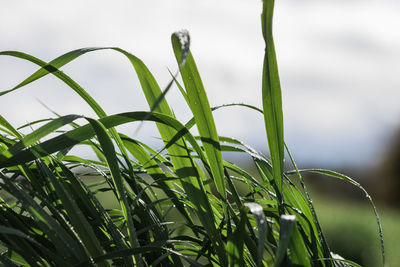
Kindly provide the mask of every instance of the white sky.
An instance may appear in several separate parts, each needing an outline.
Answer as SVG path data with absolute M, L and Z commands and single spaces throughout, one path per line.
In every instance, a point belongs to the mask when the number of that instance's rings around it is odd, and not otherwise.
M 276 0 L 274 32 L 283 93 L 286 140 L 296 159 L 301 163 L 319 167 L 356 164 L 372 160 L 382 149 L 388 136 L 399 126 L 400 50 L 400 2 L 395 0 L 329 0 Z M 240 101 L 261 107 L 261 70 L 264 48 L 260 27 L 261 0 L 203 0 L 91 1 L 53 1 L 26 1 L 3 1 L 0 10 L 0 50 L 16 50 L 28 53 L 47 61 L 73 49 L 91 46 L 116 46 L 126 49 L 143 60 L 155 76 L 162 88 L 169 80 L 168 68 L 175 71 L 176 65 L 170 43 L 170 33 L 184 28 L 190 31 L 192 39 L 192 51 L 197 63 L 212 106 Z M 62 69 L 80 84 L 110 113 L 146 109 L 144 99 L 132 67 L 124 57 L 114 52 L 103 51 L 87 54 Z M 66 114 L 74 113 L 94 116 L 85 103 L 62 83 L 49 76 L 17 91 L 0 98 L 0 114 L 17 125 L 51 115 L 40 103 L 38 99 L 59 113 Z M 239 138 L 262 151 L 266 151 L 266 141 L 262 117 L 254 112 L 231 108 L 216 113 L 217 125 L 220 134 Z M 2 55 L 0 59 L 0 91 L 10 89 L 37 69 L 31 63 Z M 185 121 L 189 116 L 175 87 L 167 97 L 178 116 Z M 154 136 L 152 127 L 142 127 L 141 136 Z M 126 131 L 135 132 L 132 125 Z

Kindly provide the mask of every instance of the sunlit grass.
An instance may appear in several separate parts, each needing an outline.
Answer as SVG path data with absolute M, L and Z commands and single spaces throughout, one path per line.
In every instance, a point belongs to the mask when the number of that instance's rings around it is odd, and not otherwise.
M 355 264 L 332 254 L 319 223 L 310 197 L 299 171 L 284 142 L 283 115 L 280 83 L 272 35 L 273 1 L 263 1 L 262 31 L 266 46 L 262 75 L 262 109 L 244 104 L 210 107 L 206 92 L 190 48 L 190 39 L 187 31 L 172 34 L 172 45 L 179 71 L 162 91 L 153 75 L 139 58 L 120 48 L 88 48 L 75 50 L 60 56 L 48 63 L 30 55 L 15 51 L 5 51 L 0 54 L 20 58 L 40 66 L 39 70 L 13 88 L 0 93 L 2 95 L 15 91 L 50 74 L 64 82 L 92 108 L 98 119 L 73 114 L 37 122 L 36 129 L 25 136 L 0 116 L 1 145 L 0 149 L 1 189 L 5 192 L 0 211 L 0 242 L 7 250 L 1 254 L 0 259 L 7 266 L 27 265 L 34 266 L 192 266 L 330 266 Z M 139 81 L 150 111 L 132 111 L 110 115 L 74 80 L 59 69 L 84 54 L 106 49 L 112 50 L 124 56 L 130 61 Z M 268 158 L 236 139 L 218 135 L 212 111 L 228 106 L 252 109 L 255 116 L 264 116 L 269 152 Z M 134 130 L 144 121 L 155 123 L 165 146 L 157 150 L 126 134 L 118 132 L 115 127 L 130 124 Z M 187 122 L 178 121 L 164 97 L 173 85 L 179 88 L 194 118 Z M 222 154 L 226 150 L 251 158 L 257 171 L 255 175 L 223 159 Z M 71 153 L 71 149 L 77 145 L 86 146 L 97 155 L 97 159 L 85 159 Z M 360 185 L 348 177 L 328 170 L 308 170 L 344 180 L 362 189 Z M 292 164 L 293 170 L 284 170 L 285 151 Z M 194 126 L 198 130 L 199 136 L 192 135 Z

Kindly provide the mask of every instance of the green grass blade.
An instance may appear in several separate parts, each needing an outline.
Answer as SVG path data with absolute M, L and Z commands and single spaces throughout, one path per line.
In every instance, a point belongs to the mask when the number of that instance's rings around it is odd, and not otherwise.
M 46 71 L 40 70 L 40 73 L 34 74 L 38 77 L 29 77 L 28 80 L 23 82 L 22 86 L 49 73 L 50 72 L 68 84 L 72 88 L 80 94 L 83 99 L 91 105 L 91 106 L 99 116 L 101 118 L 105 116 L 104 112 L 98 104 L 76 83 L 65 74 L 57 70 L 57 66 L 61 66 L 83 54 L 87 52 L 107 48 L 92 48 L 88 49 L 79 49 L 69 55 L 66 54 L 52 61 L 54 64 L 48 64 L 33 57 L 19 52 L 13 52 L 13 54 L 7 54 L 26 59 L 42 67 Z M 207 197 L 202 191 L 197 175 L 186 175 L 189 173 L 183 173 L 184 177 L 188 178 L 188 182 L 185 189 L 192 199 L 203 199 L 200 202 L 198 211 L 203 210 L 207 210 L 209 206 Z M 205 213 L 201 212 L 203 215 L 200 216 L 205 224 L 208 225 L 210 233 L 215 237 L 214 240 L 220 245 L 218 245 L 221 257 L 224 254 L 221 249 L 223 245 L 218 233 L 217 232 L 214 225 L 213 218 Z M 174 159 L 175 165 L 178 170 L 182 170 L 193 164 L 186 160 L 180 160 Z M 127 155 L 121 141 L 114 130 L 110 132 L 112 134 L 123 154 Z M 168 151 L 171 152 L 179 152 L 177 153 L 169 153 L 172 155 L 178 155 L 175 157 L 187 157 L 186 151 L 181 150 L 179 151 Z M 130 54 L 123 50 L 118 48 L 108 48 L 121 52 L 131 60 Z M 15 87 L 14 89 L 2 93 L 7 93 L 16 89 Z M 197 173 L 196 170 L 193 174 Z M 203 195 L 200 198 L 199 195 Z M 4 55 L 8 53 L 3 53 Z
M 108 135 L 106 129 L 100 122 L 93 119 L 88 119 L 96 134 L 105 156 L 107 163 L 109 169 L 118 194 L 119 202 L 121 206 L 123 212 L 124 218 L 126 221 L 128 230 L 128 234 L 132 247 L 140 247 L 132 217 L 133 216 L 127 197 L 122 178 L 120 172 L 115 150 L 111 139 Z M 140 255 L 136 255 L 135 257 L 137 266 L 143 266 L 143 262 Z
M 239 267 L 244 266 L 243 252 L 244 246 L 244 241 L 245 237 L 247 234 L 245 228 L 245 224 L 247 217 L 245 212 L 244 209 L 241 209 L 239 225 L 237 225 L 235 230 L 232 235 L 228 237 L 227 250 L 229 265 L 230 266 L 235 267 Z
M 21 141 L 16 143 L 7 150 L 3 152 L 0 158 L 5 158 L 3 157 L 9 158 L 16 154 L 16 153 L 40 140 L 42 138 L 53 132 L 63 126 L 66 125 L 79 118 L 82 118 L 82 116 L 76 115 L 68 115 L 55 119 L 31 133 L 23 137 Z
M 301 169 L 300 172 L 307 172 L 316 173 L 335 178 L 348 182 L 352 184 L 361 190 L 362 190 L 372 207 L 375 215 L 378 226 L 379 235 L 380 239 L 380 244 L 382 260 L 383 266 L 385 266 L 385 251 L 382 227 L 377 209 L 371 197 L 365 189 L 357 182 L 348 176 L 342 174 L 334 171 L 323 169 Z M 294 172 L 289 172 L 292 173 Z
M 134 67 L 136 71 L 148 104 L 152 111 L 159 112 L 170 117 L 174 117 L 172 112 L 165 98 L 165 90 L 163 93 L 154 77 L 143 62 L 133 55 L 122 50 L 118 50 L 128 58 Z M 179 170 L 192 165 L 191 161 L 188 157 L 187 151 L 185 148 L 185 140 L 179 137 L 179 131 L 162 123 L 156 123 L 162 139 L 166 144 L 168 152 L 175 169 Z M 188 190 L 188 187 L 194 185 L 199 191 L 201 186 L 197 180 L 196 176 L 188 177 L 189 184 L 184 183 L 185 190 Z M 198 153 L 202 153 L 200 148 L 198 148 L 197 143 L 191 138 L 191 144 L 197 148 Z M 199 196 L 195 195 L 191 195 L 190 198 L 198 198 Z M 181 59 L 180 66 L 181 66 L 185 59 Z M 149 119 L 149 115 L 142 119 L 146 120 Z M 201 197 L 206 201 L 206 196 Z
M 256 219 L 258 231 L 258 254 L 257 265 L 258 267 L 263 266 L 263 262 L 262 264 L 263 259 L 264 243 L 266 242 L 268 229 L 267 223 L 263 210 L 262 206 L 256 203 L 245 203 L 245 206 L 249 208 L 250 213 L 252 213 L 255 219 Z
M 189 52 L 186 61 L 181 70 L 181 73 L 189 101 L 189 105 L 195 118 L 196 123 L 208 160 L 217 190 L 224 200 L 226 197 L 224 175 L 223 169 L 222 156 L 217 132 L 212 112 L 203 85 L 192 54 Z M 174 51 L 178 64 L 182 61 L 183 53 L 182 45 L 184 42 L 185 38 L 188 38 L 188 33 L 182 32 L 178 33 L 174 33 L 171 38 Z
M 186 90 L 188 102 L 194 116 L 208 160 L 217 190 L 222 198 L 226 198 L 224 175 L 223 168 L 221 151 L 219 145 L 219 141 L 211 111 L 202 83 L 192 56 L 185 47 L 186 41 L 189 37 L 188 33 L 179 37 L 174 33 L 171 38 L 174 52 L 179 65 Z M 214 231 L 215 227 L 210 225 L 209 227 L 211 231 L 215 232 L 213 241 L 216 247 L 221 266 L 227 266 L 227 259 L 224 245 L 220 236 L 220 233 Z M 186 58 L 186 63 L 182 66 L 185 56 Z M 224 214 L 227 214 L 226 209 L 225 210 Z
M 128 245 L 124 239 L 124 235 L 119 231 L 114 223 L 104 208 L 99 201 L 83 182 L 80 181 L 77 177 L 68 167 L 61 163 L 57 164 L 61 168 L 63 175 L 65 175 L 69 182 L 73 193 L 80 201 L 81 204 L 88 212 L 93 221 L 97 222 L 103 222 L 112 238 L 115 245 L 117 249 L 127 249 Z M 124 260 L 126 266 L 133 266 L 133 262 L 131 257 L 125 257 Z
M 262 30 L 266 46 L 265 53 L 262 80 L 262 93 L 264 116 L 268 142 L 269 149 L 271 158 L 275 183 L 278 191 L 282 192 L 283 182 L 282 184 L 284 165 L 284 136 L 283 121 L 282 100 L 280 83 L 277 64 L 273 38 L 272 35 L 272 21 L 274 4 L 274 0 L 263 0 L 262 25 Z
M 306 238 L 308 237 L 304 237 L 300 232 L 300 227 L 296 227 L 293 229 L 291 241 L 289 245 L 289 248 L 291 252 L 291 261 L 295 266 L 297 265 L 307 267 L 311 267 L 312 265 L 312 261 L 309 255 L 306 244 Z
M 16 185 L 6 177 L 1 177 L 5 183 L 1 186 L 20 201 L 42 229 L 45 231 L 49 238 L 55 245 L 59 255 L 64 255 L 65 259 L 72 263 L 75 262 L 75 264 L 81 261 L 85 261 L 88 257 L 80 243 L 75 239 L 60 225 L 58 221 L 47 213 L 27 192 Z
M 293 215 L 281 215 L 280 220 L 280 230 L 278 247 L 276 253 L 276 255 L 274 263 L 274 267 L 279 267 L 282 263 L 286 254 L 292 235 L 296 222 L 296 217 Z
M 38 79 L 50 73 L 54 74 L 54 75 L 65 83 L 77 93 L 83 100 L 87 102 L 97 115 L 101 118 L 105 117 L 107 115 L 98 103 L 77 83 L 67 75 L 60 71 L 59 68 L 82 55 L 94 51 L 108 49 L 116 50 L 123 53 L 127 53 L 123 50 L 118 48 L 100 47 L 94 47 L 92 48 L 86 48 L 74 50 L 60 56 L 48 63 L 45 62 L 39 59 L 27 54 L 15 51 L 8 51 L 0 52 L 0 55 L 7 55 L 27 60 L 41 67 L 43 67 L 12 89 L 6 91 L 0 92 L 0 96 L 13 91 Z M 111 128 L 109 130 L 117 145 L 124 157 L 128 166 L 129 166 L 128 156 L 120 138 L 115 129 Z
M 83 54 L 87 52 L 106 48 L 86 48 L 84 49 L 80 49 L 69 52 L 59 57 L 48 63 L 30 55 L 21 52 L 15 51 L 6 51 L 0 52 L 0 55 L 6 55 L 24 59 L 33 63 L 41 67 L 41 68 L 26 79 L 13 88 L 2 92 L 0 92 L 0 96 L 9 93 L 18 89 L 22 87 L 51 73 L 65 83 L 70 87 L 84 99 L 92 108 L 99 117 L 104 117 L 106 114 L 99 104 L 78 84 L 72 79 L 67 75 L 59 70 L 58 68 L 66 64 L 72 60 Z
M 186 92 L 183 87 L 176 78 L 176 76 L 174 76 L 171 72 L 170 70 L 169 72 L 172 78 L 179 90 L 181 94 L 184 98 L 187 104 L 188 102 L 189 104 L 189 100 Z
M 0 52 L 0 55 L 6 55 L 24 59 L 40 66 L 41 68 L 12 89 L 6 91 L 0 92 L 0 96 L 13 91 L 26 85 L 50 73 L 54 74 L 58 78 L 68 85 L 72 89 L 89 105 L 101 119 L 107 115 L 98 103 L 77 83 L 67 75 L 58 69 L 60 67 L 66 64 L 82 55 L 92 51 L 108 49 L 118 50 L 118 49 L 103 47 L 95 47 L 93 48 L 86 48 L 74 50 L 58 57 L 49 63 L 47 63 L 39 59 L 27 54 L 15 51 L 6 51 Z M 111 128 L 110 133 L 124 157 L 128 166 L 129 164 L 127 153 L 115 129 Z
M 17 130 L 22 130 L 20 129 L 28 128 L 32 129 L 32 126 L 45 122 L 48 122 L 54 120 L 54 118 L 48 118 L 46 119 L 41 119 L 30 122 L 27 123 L 18 127 Z M 63 117 L 60 115 L 58 116 L 56 117 Z
M 7 121 L 4 117 L 0 115 L 0 125 L 4 127 L 16 137 L 18 138 L 22 138 L 22 135 Z
M 35 239 L 21 231 L 17 229 L 9 227 L 4 225 L 0 225 L 0 234 L 4 235 L 4 234 L 17 236 L 28 240 L 30 242 L 37 246 L 43 246 L 35 240 Z
M 87 48 L 81 49 L 74 50 L 62 55 L 51 61 L 47 63 L 39 59 L 28 54 L 16 51 L 4 51 L 0 52 L 0 56 L 1 55 L 11 56 L 27 60 L 35 64 L 40 66 L 41 68 L 23 81 L 11 89 L 6 91 L 0 92 L 0 96 L 9 93 L 30 83 L 50 73 L 54 73 L 59 72 L 58 68 L 59 68 L 66 64 L 75 59 L 84 53 L 91 51 L 99 50 L 104 48 Z
M 285 199 L 287 206 L 285 206 L 286 210 L 289 214 L 293 214 L 297 216 L 297 226 L 293 234 L 293 239 L 297 239 L 297 241 L 292 243 L 290 247 L 296 246 L 295 252 L 293 254 L 297 254 L 297 258 L 298 262 L 304 261 L 303 265 L 307 266 L 308 265 L 307 261 L 312 260 L 316 260 L 320 257 L 324 257 L 324 250 L 321 250 L 319 235 L 318 231 L 314 223 L 313 218 L 308 205 L 303 196 L 297 188 L 291 184 L 284 186 L 284 191 Z M 307 248 L 307 246 L 312 254 L 312 257 L 308 257 Z M 303 238 L 300 236 L 299 238 L 299 231 L 303 232 Z M 305 252 L 304 257 L 300 256 L 302 252 Z
M 5 167 L 19 164 L 36 159 L 36 155 L 42 156 L 46 156 L 53 153 L 73 146 L 91 138 L 96 135 L 91 126 L 87 124 L 51 139 L 47 140 L 40 144 L 32 146 L 31 148 L 20 151 L 10 158 L 0 157 L 0 167 Z M 183 137 L 186 137 L 192 146 L 197 146 L 200 153 L 201 150 L 198 146 L 195 139 L 181 123 L 172 117 L 157 113 L 141 112 L 128 112 L 105 117 L 99 120 L 106 128 L 109 128 L 124 124 L 131 122 L 146 120 L 161 123 L 173 128 L 176 133 L 181 133 Z M 183 149 L 188 153 L 184 148 L 180 147 L 178 148 L 182 150 L 177 154 L 172 154 L 171 159 L 173 162 L 175 158 L 180 163 L 179 159 L 184 158 L 181 163 L 185 167 L 188 162 L 187 154 L 181 154 Z M 172 151 L 170 152 L 175 152 L 176 145 Z M 34 156 L 33 150 L 36 154 Z
M 16 264 L 8 258 L 6 257 L 2 254 L 0 254 L 0 262 L 2 262 L 4 266 L 13 267 L 18 267 L 20 266 Z
M 182 148 L 186 150 L 186 155 L 182 155 L 182 151 L 177 152 L 182 156 L 176 157 L 175 166 L 175 171 L 180 178 L 183 186 L 190 199 L 196 206 L 196 211 L 221 257 L 225 257 L 225 251 L 221 236 L 215 226 L 215 218 L 209 214 L 213 214 L 207 195 L 203 187 L 200 172 L 190 154 L 189 148 Z M 23 163 L 35 159 L 37 155 L 44 156 L 75 145 L 94 136 L 95 133 L 90 125 L 86 125 L 44 142 L 27 150 L 24 150 L 7 160 L 1 161 L 0 166 L 5 167 Z M 169 125 L 179 132 L 186 129 L 183 125 L 173 118 L 162 114 L 145 112 L 129 112 L 103 118 L 99 120 L 106 128 L 113 127 L 124 123 L 146 119 L 147 120 L 163 123 Z M 188 132 L 187 137 L 191 137 L 189 140 L 196 144 L 195 139 Z
M 131 139 L 126 136 L 123 136 L 122 139 L 129 152 L 139 161 L 148 172 L 152 176 L 156 177 L 163 176 L 171 178 L 173 176 L 165 172 L 159 167 L 157 163 L 135 140 Z M 162 181 L 162 179 L 155 179 L 155 180 L 161 187 L 165 187 L 170 190 L 164 190 L 167 196 L 171 198 L 174 204 L 180 213 L 185 217 L 189 224 L 193 224 L 192 219 L 191 219 L 182 202 L 178 201 L 179 198 L 177 194 L 173 192 L 174 186 L 168 181 Z
M 320 225 L 310 196 L 301 174 L 293 158 L 289 149 L 285 143 L 285 147 L 293 166 L 300 181 L 300 183 L 306 196 L 307 201 L 309 208 L 310 213 L 311 211 L 313 221 L 321 243 L 322 247 L 322 254 L 323 254 L 325 258 L 329 258 L 331 254 L 328 244 L 324 236 Z M 301 209 L 304 213 L 308 213 L 308 209 L 307 208 L 303 208 Z M 332 266 L 331 262 L 329 260 L 328 262 L 328 266 Z M 308 217 L 311 219 L 309 215 Z
M 93 258 L 103 254 L 103 250 L 100 244 L 93 231 L 93 229 L 74 200 L 74 198 L 71 193 L 62 182 L 57 179 L 53 173 L 43 162 L 39 162 L 39 167 L 43 172 L 50 180 L 57 194 L 60 199 L 62 204 L 65 209 L 69 219 L 74 229 L 77 233 L 82 241 L 83 244 Z M 101 262 L 99 266 L 110 266 L 105 262 Z

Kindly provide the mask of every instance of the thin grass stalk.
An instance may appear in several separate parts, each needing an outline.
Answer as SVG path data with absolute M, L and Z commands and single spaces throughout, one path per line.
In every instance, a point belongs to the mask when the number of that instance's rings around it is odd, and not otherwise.
M 285 147 L 290 159 L 293 166 L 300 181 L 300 183 L 306 196 L 307 201 L 311 212 L 313 217 L 313 221 L 317 229 L 317 232 L 322 245 L 322 249 L 324 257 L 324 258 L 329 259 L 331 259 L 331 255 L 330 251 L 329 246 L 323 234 L 322 229 L 320 225 L 310 196 L 301 174 L 291 154 L 289 149 L 285 142 Z M 327 262 L 327 266 L 333 266 L 333 262 L 332 260 L 328 260 Z

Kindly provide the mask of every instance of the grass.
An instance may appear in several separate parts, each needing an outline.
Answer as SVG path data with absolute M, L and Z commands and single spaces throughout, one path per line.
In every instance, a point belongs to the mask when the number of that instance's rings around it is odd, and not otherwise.
M 120 48 L 88 48 L 71 51 L 49 62 L 45 62 L 31 55 L 15 51 L 5 51 L 0 54 L 20 58 L 37 65 L 41 68 L 12 89 L 1 92 L 0 95 L 10 93 L 49 74 L 54 75 L 82 97 L 99 117 L 93 118 L 73 114 L 62 116 L 55 113 L 55 118 L 32 123 L 38 128 L 25 136 L 19 131 L 28 125 L 16 128 L 0 116 L 0 173 L 2 194 L 0 214 L 0 241 L 5 250 L 0 256 L 0 262 L 8 266 L 204 266 L 359 266 L 332 253 L 325 238 L 306 187 L 301 176 L 302 171 L 317 172 L 346 181 L 362 189 L 360 185 L 347 176 L 327 170 L 298 170 L 284 142 L 283 116 L 280 84 L 272 34 L 272 22 L 274 1 L 263 1 L 262 31 L 266 46 L 262 75 L 262 109 L 244 104 L 232 104 L 227 106 L 247 107 L 264 118 L 270 157 L 266 157 L 247 145 L 235 139 L 218 135 L 212 111 L 226 106 L 210 107 L 202 81 L 190 48 L 190 38 L 187 32 L 173 33 L 171 40 L 179 70 L 165 89 L 161 90 L 153 75 L 139 58 Z M 133 111 L 110 115 L 75 81 L 59 69 L 82 55 L 105 49 L 113 50 L 125 56 L 131 63 L 138 77 L 150 111 Z M 135 127 L 145 120 L 156 124 L 165 147 L 157 150 L 117 130 L 117 126 L 128 124 Z M 194 117 L 186 123 L 177 120 L 165 97 L 173 85 L 178 86 Z M 233 163 L 225 161 L 221 154 L 226 151 L 235 152 L 252 159 L 258 173 L 254 176 Z M 87 146 L 97 155 L 97 159 L 86 159 L 70 153 L 72 147 Z M 293 165 L 293 170 L 284 171 L 285 149 Z M 199 135 L 194 137 L 190 130 L 197 127 Z

